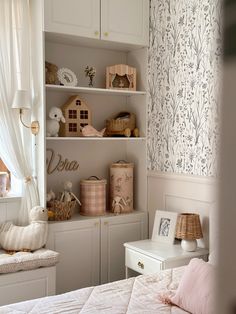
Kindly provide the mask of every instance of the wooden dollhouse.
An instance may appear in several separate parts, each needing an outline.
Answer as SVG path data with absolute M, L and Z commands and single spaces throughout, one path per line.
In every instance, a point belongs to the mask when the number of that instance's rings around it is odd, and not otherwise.
M 61 123 L 60 128 L 60 133 L 59 131 L 60 136 L 67 137 L 73 137 L 82 136 L 81 132 L 82 128 L 89 124 L 91 125 L 91 112 L 89 108 L 79 95 L 73 95 L 75 96 L 71 96 L 68 100 L 61 108 L 62 111 L 66 121 L 65 123 Z
M 119 65 L 110 66 L 106 68 L 106 88 L 109 89 L 115 89 L 136 90 L 136 68 L 123 64 L 117 64 Z

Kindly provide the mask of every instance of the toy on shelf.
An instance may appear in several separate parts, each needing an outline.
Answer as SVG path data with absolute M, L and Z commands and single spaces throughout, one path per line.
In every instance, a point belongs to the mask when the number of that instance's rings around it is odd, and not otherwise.
M 46 201 L 48 202 L 55 199 L 56 198 L 55 193 L 51 190 L 47 193 L 46 197 Z
M 106 128 L 104 128 L 100 131 L 98 131 L 93 127 L 90 125 L 88 125 L 82 128 L 82 135 L 85 137 L 103 137 L 105 132 Z
M 58 83 L 58 79 L 57 75 L 58 67 L 54 64 L 50 63 L 46 61 L 45 64 L 45 76 L 46 84 L 54 84 L 54 85 Z
M 111 205 L 112 211 L 113 213 L 118 214 L 119 214 L 125 211 L 124 205 L 125 206 L 127 206 L 127 204 L 123 197 L 119 196 L 115 196 L 112 201 L 112 207 Z
M 122 136 L 129 137 L 132 135 L 135 137 L 139 137 L 139 131 L 137 127 L 136 129 L 136 118 L 134 113 L 126 112 L 121 112 L 114 117 L 110 119 L 106 120 L 106 135 L 109 136 Z
M 86 66 L 85 70 L 84 70 L 86 78 L 87 77 L 89 77 L 89 87 L 93 87 L 93 80 L 95 76 L 96 72 L 96 71 L 95 67 L 92 67 Z
M 10 222 L 7 222 L 1 225 L 0 232 L 0 244 L 3 249 L 10 253 L 14 253 L 18 251 L 33 251 L 41 248 L 46 244 L 48 229 L 48 222 L 47 224 L 48 216 L 47 209 L 40 206 L 36 206 L 31 209 L 29 214 L 29 218 L 30 224 L 26 226 L 17 226 Z
M 60 126 L 59 122 L 65 123 L 66 121 L 64 117 L 60 108 L 56 107 L 52 107 L 49 112 L 49 118 L 51 119 L 47 119 L 46 124 L 46 136 L 49 137 L 58 137 L 58 133 L 60 128 Z
M 81 205 L 80 201 L 72 191 L 72 182 L 70 181 L 65 181 L 63 187 L 64 185 L 64 190 L 60 194 L 59 198 L 58 199 L 54 198 L 50 199 L 47 203 L 48 211 L 48 216 L 49 220 L 54 220 L 58 221 L 67 220 L 71 218 L 73 214 L 74 209 L 77 202 L 80 206 Z M 48 195 L 52 194 L 51 193 L 50 191 L 47 195 Z
M 88 125 L 91 125 L 91 111 L 85 101 L 78 95 L 73 95 L 75 96 L 71 96 L 68 100 L 61 108 L 66 121 L 65 124 L 61 125 L 60 132 L 60 136 L 69 137 L 73 137 L 82 136 L 82 131 L 81 133 L 82 128 L 83 128 Z
M 60 85 L 67 86 L 73 86 L 73 87 L 77 86 L 78 82 L 77 78 L 74 72 L 67 68 L 62 68 L 57 71 L 57 76 L 60 83 Z
M 106 68 L 106 88 L 109 89 L 120 89 L 131 90 L 135 91 L 136 89 L 136 68 L 123 64 L 120 64 L 116 65 L 110 66 Z
M 72 191 L 72 182 L 70 181 L 65 181 L 64 184 L 64 190 L 61 196 L 60 201 L 63 202 L 69 202 L 74 200 L 74 198 L 81 207 L 81 203 L 74 193 Z

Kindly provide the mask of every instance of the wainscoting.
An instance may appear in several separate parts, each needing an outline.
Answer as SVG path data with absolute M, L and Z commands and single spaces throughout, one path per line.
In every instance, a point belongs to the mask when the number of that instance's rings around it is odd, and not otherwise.
M 149 237 L 151 237 L 155 213 L 156 209 L 179 212 L 192 212 L 200 214 L 204 238 L 198 241 L 198 245 L 201 247 L 209 247 L 209 218 L 210 212 L 215 211 L 217 196 L 216 198 L 217 182 L 215 179 L 207 177 L 174 174 L 168 173 L 163 173 L 152 171 L 148 171 L 148 199 L 149 221 Z
M 0 223 L 7 221 L 13 221 L 15 224 L 17 221 L 18 215 L 20 208 L 21 201 L 21 197 L 17 197 L 11 196 L 12 197 L 8 197 L 0 198 Z

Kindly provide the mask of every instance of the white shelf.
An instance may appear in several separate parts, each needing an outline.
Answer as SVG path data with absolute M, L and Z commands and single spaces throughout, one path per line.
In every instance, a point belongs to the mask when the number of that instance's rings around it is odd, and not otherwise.
M 66 141 L 70 140 L 77 141 L 98 141 L 142 141 L 147 139 L 144 137 L 100 137 L 102 138 L 98 137 L 46 137 L 46 140 L 49 141 Z
M 122 96 L 127 96 L 142 95 L 146 95 L 146 92 L 144 91 L 138 91 L 120 90 L 106 89 L 100 88 L 80 87 L 78 86 L 74 87 L 68 86 L 54 85 L 46 84 L 46 87 L 47 91 L 59 91 L 64 92 L 75 93 L 80 92 L 78 93 L 97 94 L 107 95 Z

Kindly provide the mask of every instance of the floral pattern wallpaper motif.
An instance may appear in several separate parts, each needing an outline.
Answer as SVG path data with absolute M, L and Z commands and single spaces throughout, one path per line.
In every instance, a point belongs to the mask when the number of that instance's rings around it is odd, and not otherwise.
M 217 163 L 216 159 L 219 139 L 218 134 L 219 123 L 218 123 L 220 96 L 221 39 L 221 0 L 151 0 L 150 19 L 150 45 L 148 57 L 148 95 L 149 99 L 148 112 L 148 169 L 161 171 L 208 176 L 214 176 L 217 172 Z

